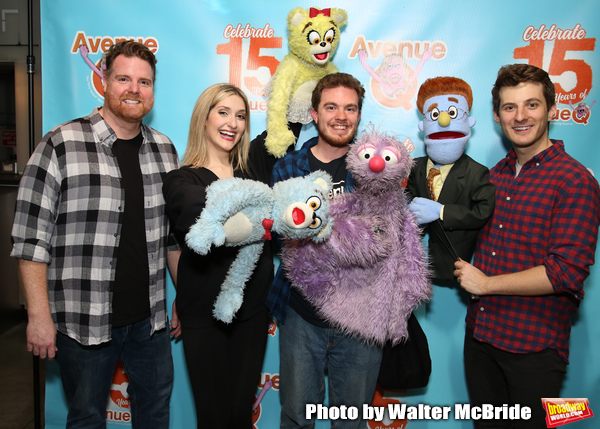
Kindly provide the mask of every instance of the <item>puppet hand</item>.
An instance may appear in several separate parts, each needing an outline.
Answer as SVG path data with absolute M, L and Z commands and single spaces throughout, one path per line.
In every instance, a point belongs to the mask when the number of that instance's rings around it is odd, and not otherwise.
M 415 214 L 417 221 L 420 225 L 427 224 L 432 222 L 440 218 L 440 214 L 443 206 L 441 203 L 428 199 L 420 197 L 416 197 L 409 205 L 409 209 Z
M 223 225 L 224 232 L 226 237 L 225 240 L 226 243 L 237 244 L 242 242 L 250 237 L 253 231 L 253 226 L 251 220 L 242 212 L 238 212 L 228 218 Z

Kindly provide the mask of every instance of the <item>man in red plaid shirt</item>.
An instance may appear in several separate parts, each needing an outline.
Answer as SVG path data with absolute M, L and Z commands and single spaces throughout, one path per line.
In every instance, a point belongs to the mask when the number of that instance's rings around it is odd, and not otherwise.
M 455 273 L 461 286 L 473 296 L 467 310 L 464 356 L 467 385 L 472 405 L 491 404 L 497 406 L 518 404 L 531 407 L 531 420 L 475 421 L 477 428 L 506 427 L 546 428 L 544 411 L 540 399 L 544 397 L 559 397 L 568 362 L 571 316 L 576 313 L 584 295 L 583 284 L 594 261 L 600 218 L 600 193 L 597 181 L 585 167 L 565 152 L 563 141 L 548 139 L 549 122 L 556 114 L 555 87 L 544 70 L 524 63 L 501 67 L 492 92 L 494 117 L 513 146 L 505 158 L 490 170 L 490 180 L 496 187 L 495 212 L 480 234 L 472 265 L 460 260 L 455 263 Z

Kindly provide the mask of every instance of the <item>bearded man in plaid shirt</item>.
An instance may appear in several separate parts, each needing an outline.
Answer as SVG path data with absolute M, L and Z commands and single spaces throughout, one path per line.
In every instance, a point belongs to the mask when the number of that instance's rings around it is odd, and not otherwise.
M 20 184 L 12 233 L 13 247 L 11 255 L 17 259 L 28 310 L 27 347 L 36 356 L 57 360 L 68 405 L 67 427 L 106 427 L 106 404 L 117 359 L 121 359 L 129 378 L 128 393 L 130 397 L 133 428 L 167 428 L 169 424 L 169 401 L 172 388 L 173 370 L 166 307 L 166 271 L 168 224 L 162 192 L 162 178 L 178 166 L 177 152 L 169 138 L 142 123 L 154 104 L 155 56 L 148 48 L 138 42 L 124 41 L 112 46 L 103 57 L 104 105 L 86 116 L 55 127 L 40 142 L 29 161 Z M 176 261 L 179 252 L 176 247 L 169 253 L 169 261 Z
M 495 212 L 480 234 L 472 265 L 460 260 L 455 263 L 455 273 L 461 286 L 473 295 L 467 310 L 464 356 L 467 385 L 471 402 L 476 405 L 489 404 L 497 406 L 518 404 L 531 407 L 531 420 L 479 420 L 475 422 L 476 427 L 546 428 L 544 410 L 541 403 L 543 397 L 558 398 L 568 362 L 571 318 L 577 311 L 584 295 L 583 284 L 594 261 L 600 220 L 600 193 L 597 181 L 585 167 L 565 152 L 564 142 L 548 138 L 549 122 L 556 113 L 554 85 L 544 70 L 524 63 L 501 67 L 492 93 L 495 119 L 514 148 L 490 172 L 490 180 L 496 187 Z

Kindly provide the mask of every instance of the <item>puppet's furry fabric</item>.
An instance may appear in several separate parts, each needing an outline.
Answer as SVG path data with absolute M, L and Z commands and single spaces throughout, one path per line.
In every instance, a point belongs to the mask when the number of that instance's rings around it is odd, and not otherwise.
M 289 52 L 279 64 L 265 91 L 268 98 L 267 111 L 267 133 L 265 144 L 269 152 L 278 158 L 285 155 L 287 148 L 295 142 L 295 136 L 288 126 L 288 122 L 307 124 L 311 122 L 311 98 L 313 90 L 320 79 L 325 76 L 338 71 L 331 59 L 339 43 L 340 29 L 347 21 L 347 14 L 343 9 L 331 8 L 321 10 L 313 8 L 307 9 L 299 7 L 289 11 L 287 18 Z
M 405 146 L 393 137 L 378 132 L 371 128 L 361 134 L 357 142 L 352 145 L 347 156 L 347 165 L 357 183 L 355 191 L 333 199 L 329 213 L 334 222 L 331 235 L 326 241 L 316 243 L 305 240 L 286 240 L 282 255 L 282 262 L 292 283 L 318 310 L 325 319 L 346 332 L 360 337 L 370 343 L 384 344 L 388 340 L 396 343 L 407 337 L 406 322 L 412 311 L 429 298 L 432 290 L 425 251 L 421 243 L 419 229 L 413 214 L 408 209 L 403 187 L 413 162 Z
M 260 182 L 238 178 L 229 178 L 216 181 L 207 188 L 206 205 L 199 218 L 186 235 L 186 244 L 198 254 L 207 254 L 213 246 L 240 246 L 239 253 L 230 267 L 214 306 L 213 314 L 216 319 L 230 323 L 242 304 L 244 287 L 253 272 L 262 250 L 262 244 L 265 239 L 270 239 L 271 229 L 284 237 L 299 239 L 304 238 L 316 241 L 324 240 L 332 230 L 329 215 L 329 201 L 326 195 L 331 186 L 331 177 L 324 172 L 317 172 L 305 177 L 291 179 L 278 183 L 272 188 Z

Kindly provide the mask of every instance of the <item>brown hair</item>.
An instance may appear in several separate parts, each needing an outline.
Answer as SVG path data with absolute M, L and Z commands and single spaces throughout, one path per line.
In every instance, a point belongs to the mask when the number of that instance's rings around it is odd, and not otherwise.
M 506 65 L 500 68 L 496 81 L 492 90 L 493 105 L 493 109 L 496 114 L 499 114 L 500 102 L 500 90 L 504 87 L 512 87 L 524 82 L 540 83 L 542 85 L 544 97 L 547 105 L 546 107 L 548 111 L 555 103 L 555 87 L 546 71 L 533 65 L 525 64 L 513 64 L 511 65 Z
M 208 87 L 199 97 L 196 102 L 192 113 L 188 137 L 187 147 L 182 160 L 182 165 L 189 165 L 195 167 L 202 167 L 208 165 L 209 159 L 207 145 L 205 134 L 205 126 L 210 112 L 219 102 L 232 95 L 236 95 L 242 98 L 246 109 L 245 130 L 240 140 L 231 151 L 229 155 L 229 159 L 234 168 L 247 172 L 248 170 L 248 156 L 250 145 L 250 109 L 248 99 L 242 90 L 228 83 L 220 83 Z
M 469 111 L 471 110 L 473 99 L 471 87 L 462 79 L 454 77 L 434 77 L 426 80 L 421 86 L 418 92 L 417 99 L 417 106 L 419 111 L 423 114 L 423 106 L 426 100 L 434 96 L 450 94 L 454 94 L 464 96 L 467 101 Z
M 327 89 L 340 87 L 344 87 L 355 90 L 358 96 L 358 109 L 360 114 L 364 97 L 365 91 L 361 83 L 356 78 L 349 74 L 345 73 L 334 73 L 325 76 L 318 82 L 312 94 L 312 107 L 317 110 L 321 99 L 321 95 L 324 89 Z
M 133 57 L 137 57 L 149 63 L 152 69 L 153 75 L 153 80 L 155 80 L 156 70 L 156 58 L 152 52 L 144 45 L 138 42 L 131 40 L 124 40 L 126 41 L 121 41 L 111 46 L 104 54 L 102 60 L 102 64 L 103 74 L 106 79 L 112 72 L 112 68 L 114 61 L 119 55 L 123 55 L 128 58 Z

